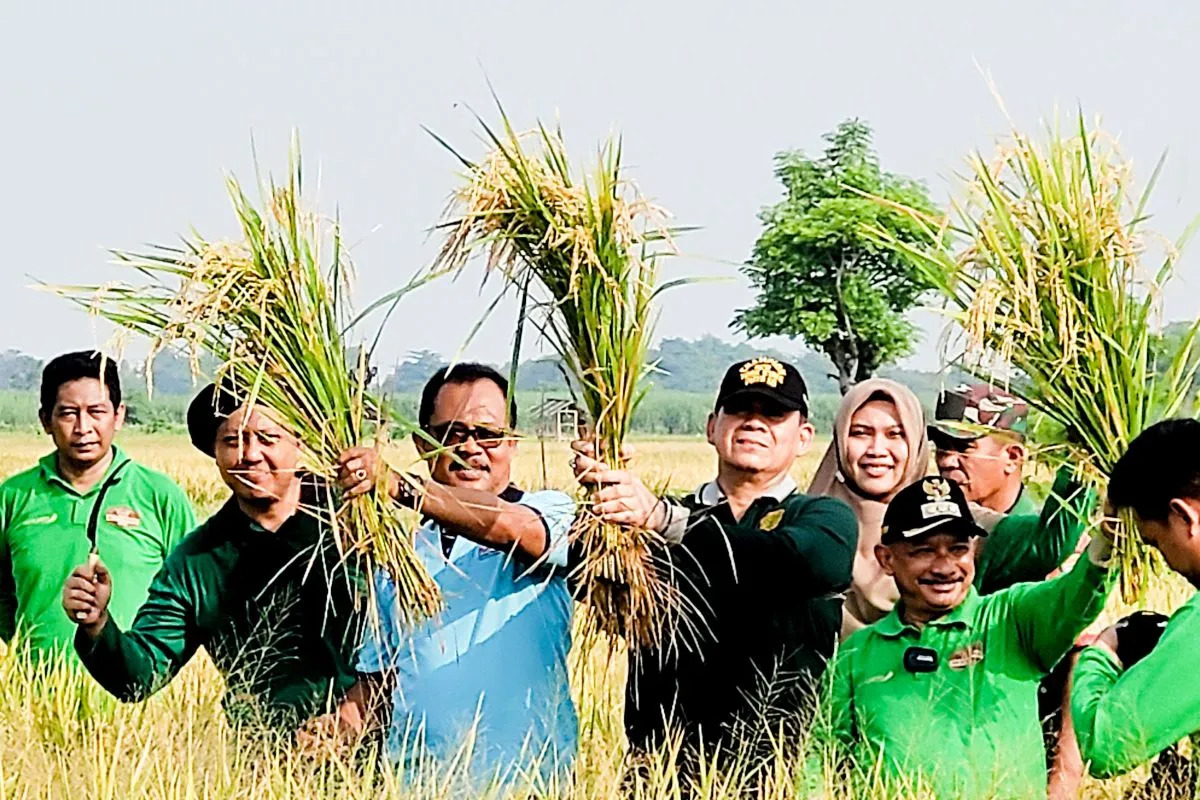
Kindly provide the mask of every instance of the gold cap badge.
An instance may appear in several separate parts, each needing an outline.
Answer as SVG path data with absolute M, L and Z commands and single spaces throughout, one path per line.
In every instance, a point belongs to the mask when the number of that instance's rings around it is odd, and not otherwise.
M 930 500 L 938 501 L 947 500 L 950 496 L 950 488 L 945 479 L 938 477 L 929 477 L 923 482 L 922 489 Z
M 785 381 L 786 373 L 783 364 L 774 358 L 766 357 L 757 357 L 742 365 L 739 370 L 739 376 L 745 386 L 764 384 L 771 388 L 776 388 Z

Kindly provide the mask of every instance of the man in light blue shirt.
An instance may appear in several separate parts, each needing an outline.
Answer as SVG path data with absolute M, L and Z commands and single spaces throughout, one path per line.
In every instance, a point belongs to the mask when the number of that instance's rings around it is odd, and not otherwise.
M 390 475 L 389 490 L 399 503 L 417 507 L 427 520 L 415 537 L 416 550 L 442 591 L 445 607 L 437 617 L 405 631 L 396 607 L 396 589 L 387 575 L 376 576 L 378 626 L 367 633 L 359 658 L 360 681 L 329 724 L 343 733 L 358 734 L 369 728 L 389 699 L 393 717 L 387 740 L 392 758 L 411 766 L 422 757 L 468 764 L 473 778 L 506 781 L 534 770 L 546 779 L 565 776 L 577 749 L 577 721 L 567 677 L 572 603 L 567 584 L 567 537 L 575 512 L 574 500 L 560 491 L 523 492 L 509 483 L 516 443 L 508 421 L 515 421 L 515 410 L 509 407 L 507 381 L 490 367 L 461 363 L 435 374 L 423 391 L 419 419 L 423 431 L 442 446 L 434 447 L 424 436 L 415 439 L 433 477 L 418 492 L 411 489 L 411 476 Z M 347 494 L 354 495 L 374 488 L 380 463 L 375 451 L 358 447 L 342 455 L 340 481 Z

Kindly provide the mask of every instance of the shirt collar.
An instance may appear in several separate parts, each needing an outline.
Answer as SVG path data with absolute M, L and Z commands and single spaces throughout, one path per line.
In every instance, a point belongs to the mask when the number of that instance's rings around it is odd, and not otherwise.
M 706 506 L 715 506 L 725 501 L 726 497 L 717 480 L 715 479 L 700 486 L 696 491 L 695 496 L 698 502 Z M 785 474 L 782 479 L 778 481 L 760 495 L 781 502 L 797 490 L 797 485 L 795 481 L 789 474 Z
M 85 492 L 81 493 L 59 474 L 57 467 L 57 451 L 52 452 L 39 459 L 39 466 L 43 480 L 73 494 L 83 497 L 89 496 L 98 490 L 117 468 L 130 458 L 114 443 L 111 447 L 112 459 L 103 476 L 91 487 Z
M 944 616 L 930 621 L 927 625 L 934 627 L 952 627 L 957 626 L 972 629 L 975 616 L 975 609 L 979 602 L 979 595 L 972 585 L 961 604 Z M 900 605 L 898 601 L 889 614 L 875 624 L 875 629 L 882 635 L 889 638 L 897 638 L 907 631 L 918 633 L 918 629 L 914 626 L 904 622 L 900 615 Z

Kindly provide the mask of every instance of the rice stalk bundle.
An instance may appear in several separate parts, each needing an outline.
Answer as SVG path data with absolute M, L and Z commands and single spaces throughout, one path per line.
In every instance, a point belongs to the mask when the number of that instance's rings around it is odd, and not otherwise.
M 655 302 L 661 292 L 683 281 L 659 284 L 659 259 L 675 251 L 665 211 L 647 201 L 623 175 L 619 138 L 601 144 L 595 166 L 577 180 L 559 131 L 540 126 L 534 131 L 518 134 L 501 111 L 504 131 L 496 132 L 480 119 L 491 150 L 483 160 L 473 164 L 442 142 L 467 167 L 463 185 L 452 195 L 442 226 L 446 237 L 433 271 L 460 270 L 475 255 L 484 252 L 488 273 L 500 273 L 509 288 L 530 290 L 532 320 L 562 360 L 589 419 L 587 435 L 600 459 L 619 466 L 631 419 L 645 391 L 647 352 L 657 315 Z M 589 605 L 600 634 L 623 638 L 635 656 L 644 648 L 668 645 L 687 625 L 683 596 L 671 578 L 671 563 L 660 533 L 644 528 L 602 524 L 585 503 L 572 531 L 572 543 L 580 557 L 573 573 L 578 596 Z
M 965 334 L 965 366 L 987 379 L 1000 365 L 1016 369 L 1015 387 L 1035 408 L 1062 428 L 1067 456 L 1085 482 L 1103 491 L 1113 466 L 1135 436 L 1151 423 L 1182 412 L 1190 413 L 1197 362 L 1195 348 L 1198 322 L 1187 323 L 1178 338 L 1161 334 L 1161 301 L 1171 282 L 1181 245 L 1166 244 L 1162 265 L 1150 272 L 1140 265 L 1152 235 L 1143 230 L 1147 200 L 1163 164 L 1161 159 L 1145 191 L 1135 195 L 1131 166 L 1108 135 L 1088 127 L 1080 113 L 1076 131 L 1066 134 L 1051 126 L 1043 143 L 1014 130 L 992 158 L 972 155 L 966 196 L 952 205 L 952 219 L 926 222 L 931 244 L 922 248 L 891 242 L 910 253 L 947 300 L 949 315 Z M 1122 593 L 1129 601 L 1138 598 L 1160 566 L 1156 554 L 1140 542 L 1127 515 L 1117 522 L 1116 556 L 1122 568 Z
M 384 410 L 369 391 L 368 348 L 349 342 L 350 331 L 363 315 L 354 316 L 350 301 L 354 270 L 343 244 L 339 223 L 305 208 L 299 145 L 293 140 L 287 183 L 262 182 L 262 204 L 256 205 L 233 176 L 227 178 L 227 188 L 240 229 L 240 237 L 230 241 L 208 239 L 194 233 L 179 247 L 156 246 L 146 254 L 115 251 L 118 261 L 135 269 L 146 281 L 95 286 L 57 286 L 48 288 L 123 328 L 151 339 L 146 374 L 156 353 L 167 347 L 184 348 L 197 371 L 201 354 L 209 354 L 219 365 L 213 380 L 230 382 L 238 395 L 267 410 L 299 439 L 303 471 L 332 480 L 337 457 L 347 448 L 384 435 Z M 441 606 L 438 589 L 419 560 L 385 491 L 374 491 L 344 503 L 328 492 L 322 507 L 303 509 L 327 522 L 344 557 L 387 569 L 398 585 L 402 614 L 410 624 L 432 614 Z M 418 280 L 388 299 L 394 302 Z

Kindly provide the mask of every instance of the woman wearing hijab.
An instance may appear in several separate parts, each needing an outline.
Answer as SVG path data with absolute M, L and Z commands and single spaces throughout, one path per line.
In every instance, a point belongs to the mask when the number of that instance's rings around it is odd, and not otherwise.
M 835 417 L 834 436 L 807 492 L 841 499 L 853 509 L 858 523 L 859 535 L 851 588 L 844 604 L 842 638 L 888 614 L 898 597 L 894 581 L 883 572 L 874 555 L 874 547 L 879 543 L 884 509 L 897 492 L 929 472 L 930 451 L 923 409 L 916 395 L 903 385 L 887 379 L 870 379 L 854 385 L 843 398 Z M 1018 582 L 1043 579 L 1072 552 L 1083 531 L 1091 498 L 1071 482 L 1069 474 L 1061 471 L 1040 516 L 1009 516 L 972 504 L 976 522 L 990 534 L 977 558 L 976 589 L 986 594 Z M 1059 513 L 1067 499 L 1074 508 Z

